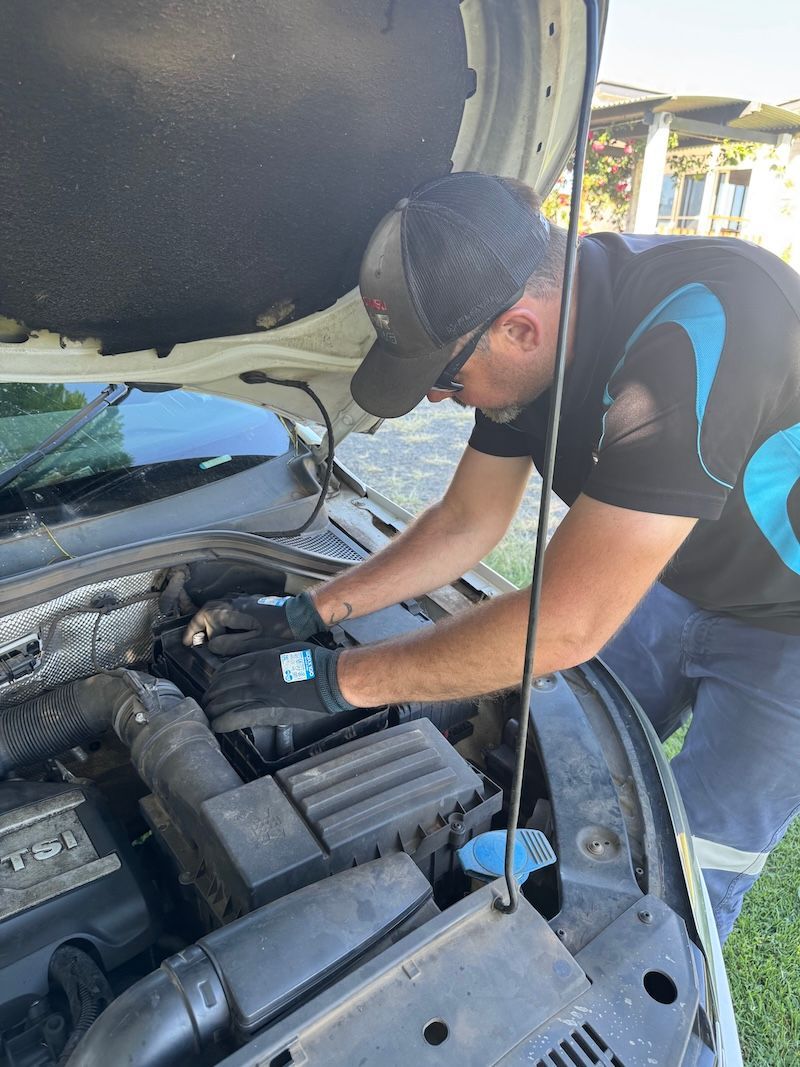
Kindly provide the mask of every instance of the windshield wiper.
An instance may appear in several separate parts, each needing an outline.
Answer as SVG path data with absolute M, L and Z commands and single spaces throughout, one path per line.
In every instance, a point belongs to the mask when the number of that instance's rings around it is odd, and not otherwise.
M 104 388 L 97 397 L 78 411 L 52 434 L 6 469 L 0 472 L 0 491 L 6 487 L 18 477 L 62 445 L 105 410 L 123 401 L 130 393 L 131 387 L 125 384 L 111 385 Z

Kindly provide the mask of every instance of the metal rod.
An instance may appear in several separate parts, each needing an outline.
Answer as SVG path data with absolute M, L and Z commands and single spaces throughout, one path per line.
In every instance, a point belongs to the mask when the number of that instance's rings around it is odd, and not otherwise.
M 599 44 L 597 0 L 584 0 L 586 11 L 586 62 L 573 171 L 573 180 L 555 365 L 542 476 L 542 489 L 530 597 L 524 668 L 520 697 L 521 712 L 516 747 L 515 769 L 512 782 L 506 843 L 504 872 L 508 890 L 508 901 L 495 900 L 495 908 L 509 915 L 516 911 L 519 903 L 519 887 L 514 876 L 514 852 L 524 773 L 533 679 L 534 655 L 540 603 L 544 555 L 546 544 L 567 350 L 567 339 L 576 260 L 582 184 L 591 114 L 591 102 L 597 75 Z

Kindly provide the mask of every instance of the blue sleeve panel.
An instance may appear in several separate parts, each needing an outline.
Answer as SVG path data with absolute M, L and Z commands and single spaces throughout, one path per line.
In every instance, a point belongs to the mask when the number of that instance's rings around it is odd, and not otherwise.
M 789 497 L 800 476 L 800 423 L 769 436 L 750 458 L 744 473 L 743 486 L 745 501 L 754 521 L 786 566 L 800 575 L 800 543 L 793 527 L 788 508 Z
M 724 309 L 718 297 L 705 284 L 693 283 L 676 290 L 658 304 L 639 324 L 626 343 L 623 355 L 614 370 L 604 393 L 603 401 L 607 411 L 614 399 L 609 390 L 615 376 L 622 367 L 628 354 L 645 332 L 659 325 L 670 323 L 680 326 L 687 334 L 694 352 L 696 375 L 696 394 L 695 409 L 697 421 L 696 447 L 700 465 L 710 479 L 729 490 L 733 485 L 709 471 L 703 457 L 701 443 L 702 428 L 709 397 L 718 369 L 726 337 L 726 318 Z M 603 430 L 598 447 L 602 448 L 605 425 L 604 415 Z

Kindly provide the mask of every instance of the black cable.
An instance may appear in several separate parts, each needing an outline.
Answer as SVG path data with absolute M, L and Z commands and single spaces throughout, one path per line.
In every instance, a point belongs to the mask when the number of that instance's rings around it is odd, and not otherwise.
M 515 835 L 518 822 L 527 745 L 527 738 L 532 690 L 534 656 L 540 601 L 544 555 L 548 525 L 566 360 L 567 335 L 577 253 L 577 239 L 586 148 L 591 117 L 591 102 L 597 75 L 599 38 L 597 0 L 584 0 L 586 11 L 586 63 L 579 118 L 573 174 L 573 181 L 553 385 L 549 411 L 539 516 L 530 598 L 524 669 L 520 698 L 521 710 L 509 809 L 504 871 L 508 892 L 508 902 L 496 898 L 495 905 L 501 912 L 512 914 L 519 905 L 519 887 L 514 876 L 514 857 Z
M 58 1058 L 58 1067 L 64 1067 L 75 1049 L 97 1018 L 113 999 L 113 994 L 105 974 L 88 954 L 72 945 L 66 944 L 56 949 L 49 963 L 49 981 L 62 990 L 67 999 L 73 1028 L 72 1032 Z
M 309 517 L 297 528 L 293 530 L 271 531 L 258 531 L 260 536 L 267 538 L 289 538 L 298 536 L 306 531 L 317 517 L 323 505 L 329 488 L 333 470 L 334 456 L 334 437 L 332 425 L 327 410 L 317 395 L 305 381 L 273 378 L 260 371 L 251 371 L 240 375 L 241 380 L 247 384 L 270 384 L 298 389 L 307 394 L 313 401 L 321 414 L 327 433 L 328 445 L 325 472 L 317 501 Z

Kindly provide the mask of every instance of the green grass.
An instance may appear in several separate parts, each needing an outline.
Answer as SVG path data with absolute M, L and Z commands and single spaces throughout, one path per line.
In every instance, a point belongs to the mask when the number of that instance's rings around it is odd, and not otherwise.
M 530 585 L 533 559 L 534 540 L 533 536 L 529 539 L 518 536 L 508 535 L 501 544 L 490 553 L 485 562 L 500 574 L 519 587 Z
M 747 896 L 741 914 L 725 947 L 725 959 L 733 995 L 745 1061 L 751 1067 L 796 1067 L 800 1062 L 800 823 L 795 822 L 780 845 L 773 852 L 762 875 Z

